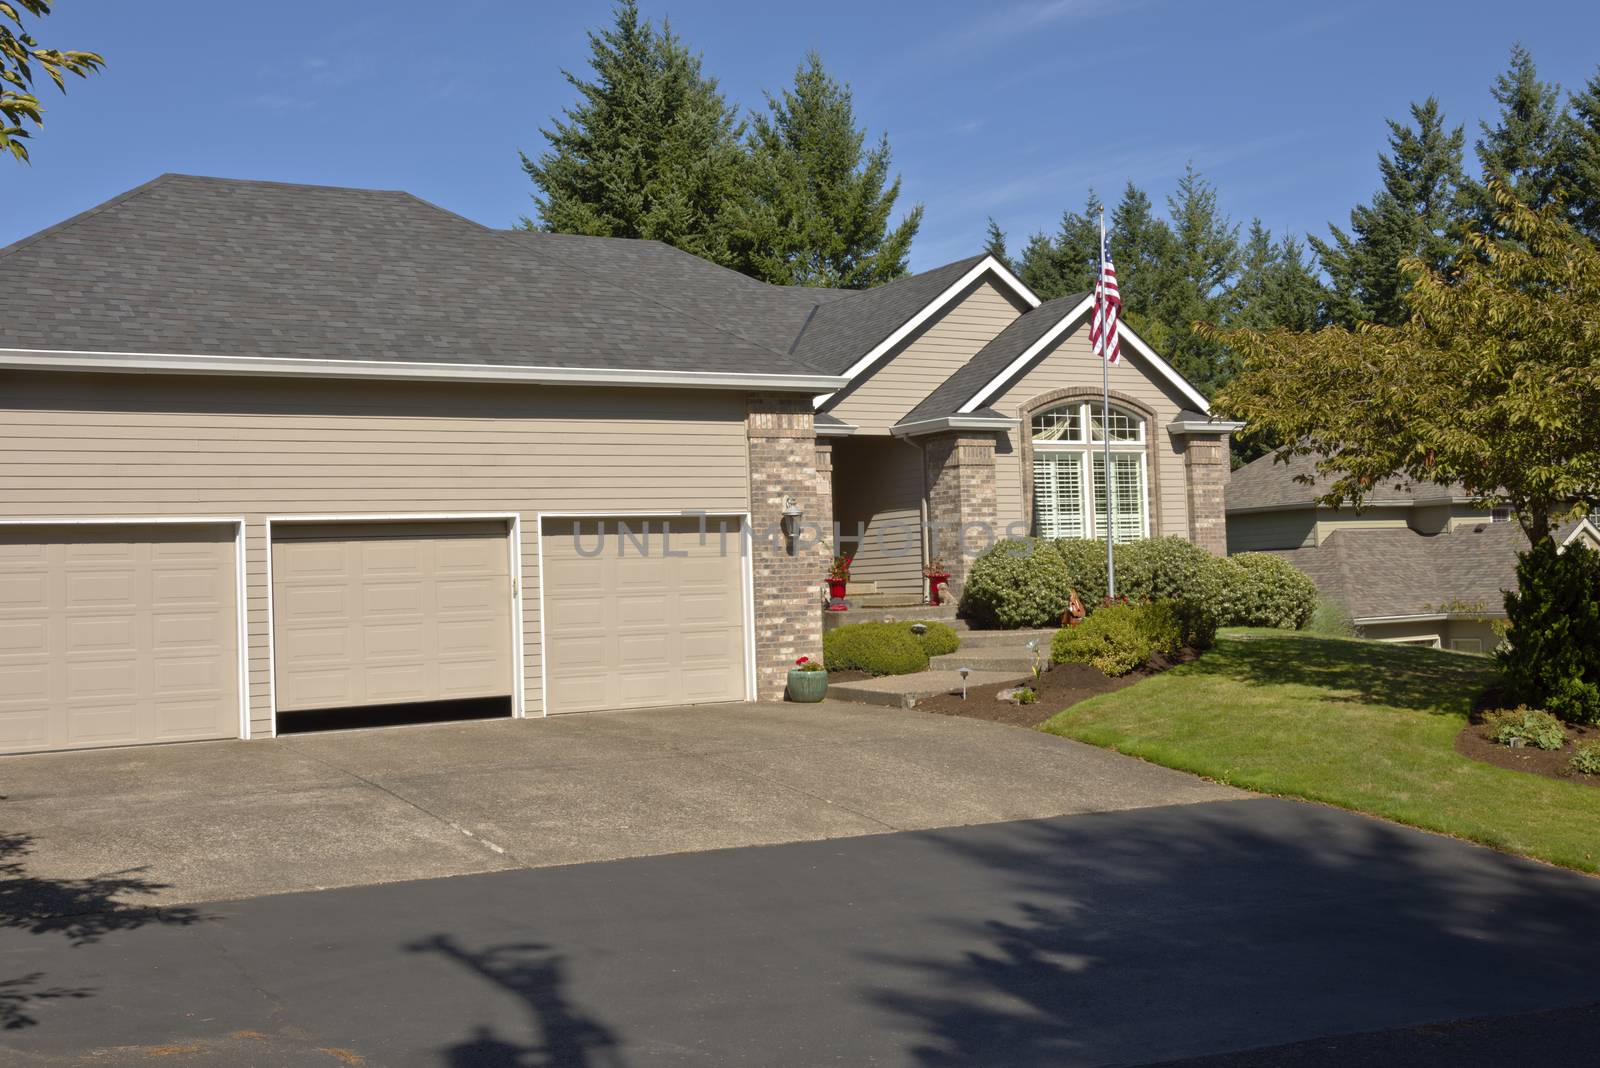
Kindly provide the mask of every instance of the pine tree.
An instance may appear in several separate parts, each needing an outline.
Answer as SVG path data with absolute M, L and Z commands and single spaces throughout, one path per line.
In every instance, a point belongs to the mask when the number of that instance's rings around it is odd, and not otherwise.
M 753 116 L 749 145 L 751 164 L 748 195 L 739 209 L 741 224 L 735 240 L 739 270 L 773 283 L 861 289 L 905 275 L 910 246 L 924 213 L 919 204 L 891 229 L 888 222 L 900 192 L 900 177 L 890 178 L 891 153 L 886 135 L 867 150 L 864 129 L 857 127 L 850 89 L 829 75 L 814 51 L 796 72 L 793 88 L 776 97 L 768 94 L 766 114 Z
M 1007 252 L 1007 237 L 994 218 L 990 216 L 987 221 L 984 251 L 1009 269 L 1014 269 Z
M 702 73 L 701 62 L 666 25 L 660 31 L 640 19 L 636 0 L 619 0 L 611 29 L 589 33 L 593 81 L 563 72 L 580 97 L 551 128 L 540 130 L 550 147 L 535 160 L 521 153 L 523 168 L 536 185 L 537 220 L 523 218 L 524 228 L 589 235 L 657 239 L 720 263 L 729 263 L 730 210 L 743 186 L 742 124 L 719 92 L 716 81 Z
M 1600 71 L 1596 72 L 1580 93 L 1572 94 L 1565 138 L 1567 143 L 1565 184 L 1569 195 L 1568 206 L 1575 224 L 1592 239 L 1600 240 Z
M 1141 335 L 1207 396 L 1231 377 L 1234 363 L 1227 348 L 1217 340 L 1192 332 L 1194 322 L 1219 322 L 1227 306 L 1231 287 L 1240 264 L 1238 229 L 1219 209 L 1215 189 L 1190 165 L 1180 179 L 1176 193 L 1168 198 L 1170 240 L 1150 269 L 1154 279 L 1151 321 Z
M 1559 85 L 1541 81 L 1530 53 L 1521 44 L 1513 45 L 1509 69 L 1498 76 L 1491 91 L 1501 110 L 1496 124 L 1480 123 L 1483 135 L 1475 144 L 1485 183 L 1492 178 L 1505 183 L 1519 202 L 1537 211 L 1552 202 L 1562 190 L 1564 166 L 1565 135 L 1568 128 Z M 1492 223 L 1498 209 L 1485 184 L 1473 183 L 1472 190 L 1480 221 Z
M 1102 203 L 1091 188 L 1083 213 L 1064 212 L 1057 235 L 1053 238 L 1043 234 L 1033 234 L 1021 255 L 1019 269 L 1020 279 L 1042 298 L 1047 300 L 1091 290 L 1098 271 Z
M 1464 130 L 1460 127 L 1447 131 L 1437 101 L 1430 96 L 1424 103 L 1411 105 L 1412 127 L 1389 119 L 1389 152 L 1378 155 L 1382 186 L 1369 205 L 1359 205 L 1351 211 L 1349 233 L 1330 224 L 1331 242 L 1309 239 L 1332 283 L 1328 301 L 1330 319 L 1346 327 L 1365 321 L 1397 326 L 1407 314 L 1403 300 L 1406 288 L 1398 263 L 1407 256 L 1419 256 L 1433 269 L 1442 270 L 1459 247 L 1459 230 L 1466 208 L 1463 167 Z
M 1164 221 L 1156 217 L 1149 197 L 1130 181 L 1109 221 L 1111 255 L 1117 271 L 1119 288 L 1123 301 L 1123 317 L 1142 338 L 1150 327 L 1156 303 L 1158 276 L 1156 268 L 1163 260 L 1172 241 L 1171 230 Z

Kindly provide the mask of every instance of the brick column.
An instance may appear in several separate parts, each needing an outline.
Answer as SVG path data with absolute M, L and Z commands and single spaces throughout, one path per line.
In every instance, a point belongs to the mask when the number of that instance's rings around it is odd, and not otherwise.
M 1227 436 L 1190 435 L 1185 438 L 1185 458 L 1189 540 L 1215 555 L 1224 556 L 1227 552 L 1225 509 L 1225 492 L 1230 474 L 1230 460 Z
M 834 536 L 833 485 L 833 441 L 819 437 L 815 442 L 816 472 L 816 489 L 818 514 L 828 516 L 827 521 L 819 525 L 827 553 L 831 562 L 831 556 L 837 553 L 837 543 Z
M 929 557 L 942 559 L 951 572 L 950 589 L 959 595 L 974 558 L 998 536 L 995 457 L 996 441 L 992 435 L 969 432 L 950 432 L 919 439 L 924 451 L 925 474 L 928 497 L 928 518 L 931 529 Z
M 754 594 L 757 694 L 760 699 L 782 699 L 788 670 L 799 656 L 821 657 L 821 584 L 829 561 L 832 523 L 831 493 L 825 497 L 819 492 L 818 447 L 809 397 L 784 395 L 750 395 L 747 406 L 752 532 L 751 545 Z M 784 496 L 793 496 L 804 512 L 804 529 L 791 556 L 788 541 L 779 532 Z

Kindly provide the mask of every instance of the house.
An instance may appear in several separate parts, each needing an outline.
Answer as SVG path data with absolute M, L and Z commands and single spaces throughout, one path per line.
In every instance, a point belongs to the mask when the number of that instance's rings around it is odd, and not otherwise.
M 0 251 L 0 334 L 0 752 L 271 735 L 308 712 L 470 701 L 512 716 L 779 697 L 793 659 L 820 651 L 820 581 L 835 547 L 854 549 L 861 575 L 917 600 L 925 558 L 942 556 L 959 582 L 986 539 L 1007 531 L 1091 535 L 1105 524 L 1097 411 L 1101 369 L 1085 343 L 1088 298 L 1043 302 L 993 258 L 977 256 L 862 293 L 768 286 L 657 243 L 491 230 L 405 194 L 167 175 Z M 1119 538 L 1176 533 L 1222 553 L 1229 424 L 1209 420 L 1204 397 L 1131 334 L 1112 379 L 1112 522 Z
M 1525 536 L 1507 508 L 1480 508 L 1462 487 L 1401 483 L 1379 487 L 1359 509 L 1335 509 L 1317 503 L 1316 458 L 1301 456 L 1279 463 L 1270 453 L 1234 471 L 1225 495 L 1228 552 L 1270 551 L 1308 573 L 1322 594 L 1345 607 L 1365 638 L 1476 653 L 1490 651 L 1501 642 L 1495 624 L 1505 621 L 1504 591 L 1515 588 L 1517 554 L 1528 546 Z M 1588 520 L 1561 525 L 1557 535 L 1565 544 L 1581 537 L 1600 548 L 1600 533 Z

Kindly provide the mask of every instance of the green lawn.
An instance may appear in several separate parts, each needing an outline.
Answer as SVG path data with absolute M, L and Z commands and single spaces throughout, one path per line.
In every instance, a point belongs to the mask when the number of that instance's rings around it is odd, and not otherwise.
M 1279 631 L 1227 631 L 1204 657 L 1123 690 L 1090 699 L 1049 719 L 1040 729 L 1202 775 L 1241 788 L 1320 801 L 1457 836 L 1584 871 L 1600 871 L 1600 789 L 1488 766 L 1461 756 L 1452 747 L 1475 697 L 1495 676 L 1489 660 L 1460 654 Z

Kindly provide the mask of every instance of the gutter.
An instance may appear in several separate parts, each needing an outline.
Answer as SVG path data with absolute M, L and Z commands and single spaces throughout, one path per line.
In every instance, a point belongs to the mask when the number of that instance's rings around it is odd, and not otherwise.
M 860 429 L 858 425 L 838 422 L 834 423 L 815 423 L 815 432 L 817 437 L 848 437 L 854 434 Z
M 952 430 L 974 430 L 1007 431 L 1020 427 L 1020 420 L 1008 417 L 963 415 L 958 414 L 893 425 L 890 429 L 892 436 L 904 438 Z
M 1167 430 L 1175 436 L 1194 434 L 1231 434 L 1243 428 L 1246 424 L 1241 421 L 1217 420 L 1198 421 L 1192 420 L 1180 420 L 1167 424 Z
M 450 381 L 517 384 L 793 391 L 810 393 L 842 386 L 847 380 L 839 376 L 644 370 L 635 369 L 556 367 L 412 361 L 343 360 L 302 358 L 15 349 L 0 348 L 0 368 L 65 372 L 221 375 L 411 381 Z

